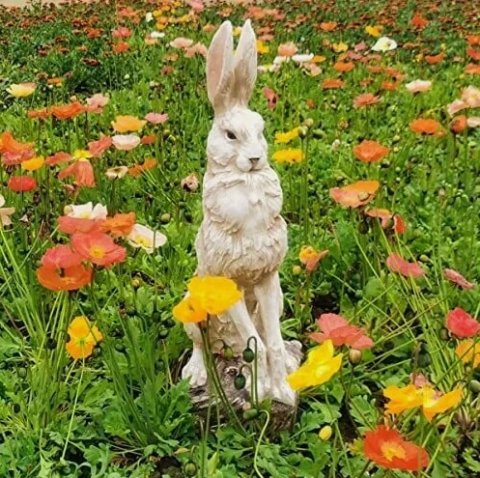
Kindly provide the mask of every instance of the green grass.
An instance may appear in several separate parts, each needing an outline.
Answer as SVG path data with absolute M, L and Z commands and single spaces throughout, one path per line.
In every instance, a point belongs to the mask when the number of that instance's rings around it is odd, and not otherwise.
M 0 132 L 10 131 L 18 141 L 35 143 L 37 154 L 48 156 L 59 151 L 73 152 L 104 135 L 113 135 L 111 123 L 118 114 L 142 117 L 152 111 L 169 113 L 169 120 L 161 126 L 146 125 L 143 134 L 155 134 L 155 142 L 124 153 L 111 148 L 99 159 L 92 159 L 97 186 L 71 191 L 57 177 L 58 168 L 44 166 L 33 173 L 40 187 L 35 193 L 13 193 L 5 186 L 16 168 L 0 167 L 0 191 L 9 207 L 15 207 L 12 226 L 0 229 L 0 477 L 197 477 L 230 478 L 255 476 L 280 478 L 401 477 L 408 474 L 383 470 L 366 461 L 357 444 L 365 432 L 384 420 L 382 389 L 389 385 L 407 385 L 410 373 L 421 372 L 443 392 L 463 383 L 466 389 L 460 410 L 450 410 L 429 423 L 417 412 L 404 413 L 395 419 L 395 427 L 412 441 L 427 448 L 431 461 L 420 477 L 480 477 L 480 396 L 470 383 L 480 380 L 480 372 L 460 364 L 454 352 L 457 340 L 445 333 L 444 320 L 449 310 L 460 306 L 475 317 L 480 313 L 479 289 L 459 290 L 443 278 L 443 268 L 453 268 L 475 283 L 480 280 L 479 250 L 480 129 L 469 129 L 457 136 L 450 132 L 446 107 L 469 85 L 480 87 L 480 76 L 463 73 L 470 60 L 465 37 L 480 11 L 444 3 L 417 6 L 430 24 L 420 32 L 409 26 L 417 2 L 295 2 L 268 1 L 264 8 L 275 8 L 284 19 L 258 15 L 253 21 L 255 30 L 271 33 L 270 51 L 259 58 L 260 65 L 272 63 L 279 43 L 294 41 L 301 51 L 324 56 L 319 76 L 312 77 L 290 61 L 278 73 L 260 73 L 250 107 L 263 114 L 271 154 L 282 147 L 274 144 L 274 134 L 311 122 L 305 138 L 294 140 L 288 147 L 303 148 L 307 159 L 299 164 L 274 166 L 281 178 L 284 194 L 283 214 L 289 225 L 289 251 L 280 273 L 285 296 L 284 337 L 300 339 L 308 349 L 313 343 L 308 337 L 320 312 L 337 312 L 367 330 L 376 343 L 355 366 L 345 359 L 341 372 L 325 385 L 302 393 L 295 427 L 274 437 L 261 433 L 267 416 L 263 412 L 240 428 L 232 419 L 214 425 L 193 413 L 186 384 L 180 380 L 180 371 L 189 353 L 190 341 L 170 312 L 183 295 L 196 267 L 194 239 L 201 221 L 201 193 L 182 190 L 180 180 L 192 172 L 201 178 L 206 166 L 205 144 L 213 115 L 206 94 L 204 57 L 187 58 L 168 43 L 180 35 L 209 45 L 212 35 L 202 27 L 219 24 L 225 12 L 236 26 L 243 23 L 245 7 L 208 7 L 186 24 L 170 21 L 157 45 L 145 45 L 145 35 L 155 29 L 155 20 L 147 25 L 144 14 L 156 8 L 141 1 L 124 2 L 137 12 L 138 23 L 122 15 L 122 7 L 114 2 L 72 6 L 51 11 L 45 6 L 22 12 L 0 11 Z M 68 239 L 56 227 L 65 205 L 90 202 L 106 204 L 110 213 L 135 211 L 138 221 L 167 235 L 168 243 L 151 254 L 129 248 L 125 263 L 96 272 L 93 285 L 75 292 L 50 292 L 39 284 L 34 273 L 45 250 Z M 355 209 L 344 209 L 332 201 L 328 190 L 362 179 L 379 180 L 380 188 L 369 206 L 386 208 L 403 217 L 409 229 L 398 237 Z M 332 68 L 340 56 L 331 46 L 344 41 L 351 50 L 363 40 L 370 48 L 376 41 L 363 30 L 368 25 L 383 25 L 383 34 L 395 39 L 400 47 L 367 62 L 354 60 L 355 70 L 340 75 Z M 96 92 L 111 97 L 103 112 L 64 121 L 28 119 L 26 111 L 69 102 L 73 94 L 82 102 Z M 74 362 L 65 351 L 68 324 L 77 315 L 86 315 L 105 336 L 90 358 Z M 411 281 L 389 271 L 384 262 L 391 252 L 422 263 L 426 278 Z M 378 164 L 364 164 L 355 158 L 351 149 L 363 139 L 375 140 L 390 148 L 390 154 Z M 108 167 L 140 163 L 154 157 L 158 166 L 140 176 L 111 181 L 103 175 Z M 306 273 L 297 258 L 302 245 L 331 251 L 313 274 Z M 409 123 L 419 117 L 437 119 L 446 133 L 441 137 L 419 136 L 410 131 Z M 404 76 L 395 91 L 384 91 L 381 83 L 390 77 L 369 72 L 368 64 L 398 69 Z M 129 52 L 115 55 L 111 31 L 122 24 L 132 29 Z M 14 99 L 5 89 L 13 83 L 36 81 L 37 91 L 28 98 Z M 365 91 L 380 95 L 380 103 L 364 109 L 353 109 L 353 100 Z M 403 85 L 415 79 L 432 80 L 432 90 L 413 96 Z M 342 90 L 322 90 L 323 79 L 341 77 L 346 81 Z M 279 96 L 275 109 L 269 109 L 262 88 L 271 87 Z M 445 53 L 443 62 L 430 66 L 421 55 Z M 324 425 L 332 425 L 333 437 L 323 442 L 317 434 Z M 318 27 L 324 21 L 338 21 L 336 30 L 327 33 Z M 168 16 L 179 19 L 190 10 L 182 5 Z M 47 85 L 47 78 L 63 77 L 61 86 Z M 99 38 L 87 38 L 90 28 L 100 28 Z M 478 108 L 461 112 L 471 116 L 478 115 Z

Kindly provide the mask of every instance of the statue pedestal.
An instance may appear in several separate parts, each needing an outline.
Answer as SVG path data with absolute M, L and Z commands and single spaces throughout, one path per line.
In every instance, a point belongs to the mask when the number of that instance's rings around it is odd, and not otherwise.
M 244 421 L 243 413 L 253 407 L 251 399 L 250 368 L 244 365 L 251 365 L 253 368 L 253 364 L 248 364 L 240 357 L 236 357 L 229 359 L 219 355 L 215 355 L 215 362 L 219 379 L 220 379 L 225 395 L 232 407 L 238 414 L 241 421 Z M 298 401 L 293 405 L 289 405 L 273 400 L 269 409 L 270 417 L 270 422 L 268 428 L 269 434 L 282 430 L 290 428 L 294 423 L 298 406 Z M 207 384 L 203 386 L 191 388 L 190 393 L 195 410 L 201 415 L 206 415 L 209 404 L 216 408 L 216 401 L 220 401 L 219 406 L 221 410 L 221 415 L 225 414 L 224 406 L 218 398 L 214 391 L 209 392 L 209 387 L 213 388 L 213 384 Z M 300 363 L 303 355 L 301 349 L 301 344 L 297 341 L 284 341 L 286 352 Z M 247 378 L 245 388 L 237 389 L 235 386 L 235 379 L 240 372 Z M 215 418 L 217 413 L 212 413 L 210 417 Z

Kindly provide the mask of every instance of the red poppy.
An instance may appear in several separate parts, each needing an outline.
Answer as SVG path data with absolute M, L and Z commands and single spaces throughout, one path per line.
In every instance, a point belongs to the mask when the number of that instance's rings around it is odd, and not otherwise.
M 92 233 L 101 231 L 101 227 L 104 221 L 100 219 L 93 219 L 81 218 L 66 216 L 62 216 L 58 218 L 59 230 L 64 233 L 70 235 L 77 233 Z
M 73 177 L 76 185 L 80 187 L 95 187 L 95 182 L 94 171 L 91 163 L 86 159 L 79 159 L 61 171 L 58 176 L 59 179 L 63 179 L 69 177 Z
M 474 336 L 480 333 L 480 323 L 464 310 L 458 307 L 450 311 L 447 315 L 446 322 L 445 326 L 450 332 L 460 338 L 469 338 Z
M 386 147 L 375 141 L 369 140 L 363 140 L 360 144 L 355 146 L 353 150 L 355 157 L 360 161 L 368 163 L 381 161 L 391 150 L 387 147 Z
M 104 152 L 108 150 L 112 145 L 112 138 L 109 136 L 104 136 L 97 140 L 88 143 L 88 150 L 92 156 L 98 158 L 102 156 Z
M 334 346 L 340 346 L 345 345 L 358 350 L 370 348 L 374 345 L 373 341 L 365 334 L 363 330 L 353 325 L 349 325 L 346 319 L 339 315 L 330 313 L 326 314 L 322 314 L 317 320 L 317 324 L 321 331 L 310 334 L 310 338 L 315 341 L 321 343 L 327 340 L 331 340 Z
M 380 98 L 376 96 L 371 93 L 363 93 L 365 94 L 361 94 L 354 99 L 353 105 L 355 109 L 366 107 L 378 103 Z
M 38 185 L 34 177 L 28 176 L 12 176 L 8 181 L 7 186 L 11 191 L 18 192 L 28 192 L 36 189 Z
M 468 48 L 466 54 L 471 58 L 476 61 L 480 61 L 480 51 L 476 50 L 472 48 Z
M 452 269 L 444 269 L 444 275 L 446 279 L 464 289 L 472 289 L 475 287 L 475 283 L 470 282 L 458 272 Z
M 419 134 L 432 135 L 438 135 L 442 133 L 442 128 L 440 124 L 436 120 L 430 119 L 419 118 L 411 122 L 409 126 L 412 131 Z
M 68 268 L 80 265 L 82 261 L 82 257 L 77 253 L 73 251 L 69 245 L 57 245 L 47 250 L 43 256 L 41 260 L 41 265 L 51 268 Z
M 403 234 L 407 231 L 407 226 L 405 222 L 401 216 L 397 214 L 395 214 L 393 220 L 394 218 L 394 229 L 397 234 Z
M 81 255 L 85 259 L 97 265 L 108 267 L 114 264 L 119 263 L 124 261 L 126 257 L 126 249 L 116 244 L 108 234 L 98 233 L 77 233 L 73 235 L 71 240 L 73 249 Z
M 366 457 L 374 462 L 379 466 L 390 469 L 395 469 L 409 471 L 418 471 L 428 466 L 429 458 L 425 449 L 405 440 L 398 432 L 380 424 L 376 429 L 365 433 L 364 444 L 364 452 Z
M 388 256 L 386 263 L 387 267 L 393 272 L 398 273 L 406 277 L 417 278 L 424 276 L 425 272 L 418 263 L 414 262 L 412 263 L 407 261 L 397 254 L 393 253 Z
M 79 101 L 75 101 L 68 104 L 57 106 L 52 106 L 51 111 L 53 115 L 56 119 L 61 120 L 71 119 L 76 117 L 85 111 L 84 107 Z
M 37 278 L 41 285 L 50 290 L 57 291 L 66 291 L 77 290 L 92 282 L 92 269 L 83 265 L 75 266 L 63 269 L 59 269 L 42 265 L 36 270 Z

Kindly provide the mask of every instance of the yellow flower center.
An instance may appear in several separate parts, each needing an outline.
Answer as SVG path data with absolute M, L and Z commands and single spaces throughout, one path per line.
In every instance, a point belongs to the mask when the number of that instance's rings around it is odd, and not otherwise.
M 395 458 L 405 459 L 406 454 L 404 448 L 395 442 L 389 442 L 387 441 L 381 445 L 381 451 L 384 457 L 389 461 L 391 461 Z
M 153 243 L 149 238 L 140 236 L 136 238 L 136 242 L 141 246 L 146 247 L 150 247 L 154 244 Z
M 99 259 L 104 257 L 105 255 L 105 250 L 103 247 L 96 245 L 97 246 L 93 246 L 89 249 L 89 253 L 91 257 Z

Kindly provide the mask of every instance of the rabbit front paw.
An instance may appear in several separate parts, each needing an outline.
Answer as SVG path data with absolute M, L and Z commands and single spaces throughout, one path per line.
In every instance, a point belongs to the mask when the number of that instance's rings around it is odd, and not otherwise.
M 194 347 L 193 349 L 191 358 L 182 370 L 182 378 L 188 380 L 192 388 L 204 386 L 207 382 L 207 371 L 204 362 L 202 350 L 198 347 Z

